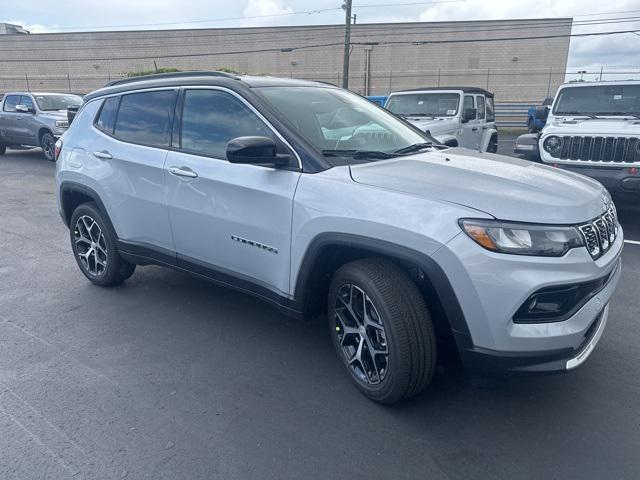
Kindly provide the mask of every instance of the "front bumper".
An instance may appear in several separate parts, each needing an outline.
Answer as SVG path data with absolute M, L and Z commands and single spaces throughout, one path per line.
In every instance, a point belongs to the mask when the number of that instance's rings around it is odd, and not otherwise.
M 621 273 L 621 254 L 623 247 L 623 234 L 621 230 L 609 252 L 594 261 L 585 248 L 572 249 L 561 258 L 531 257 L 494 253 L 483 249 L 465 235 L 458 236 L 434 254 L 434 259 L 447 274 L 460 304 L 462 322 L 451 326 L 462 361 L 468 370 L 487 374 L 552 373 L 574 368 L 586 359 L 602 334 L 608 313 L 607 306 L 619 281 Z M 602 288 L 587 300 L 569 317 L 562 321 L 533 323 L 516 323 L 513 319 L 516 312 L 531 295 L 543 288 L 576 284 L 596 280 L 604 277 L 609 278 Z
M 470 371 L 487 375 L 510 376 L 508 375 L 546 374 L 561 373 L 574 369 L 583 364 L 592 353 L 602 336 L 608 320 L 609 308 L 608 303 L 596 317 L 585 333 L 580 344 L 574 347 L 552 351 L 534 352 L 501 352 L 478 348 L 461 351 L 461 356 L 464 366 Z
M 612 196 L 622 200 L 633 201 L 640 201 L 640 175 L 636 172 L 634 175 L 629 167 L 611 166 L 606 165 L 596 166 L 563 163 L 553 165 L 559 168 L 590 177 L 598 181 L 609 191 Z

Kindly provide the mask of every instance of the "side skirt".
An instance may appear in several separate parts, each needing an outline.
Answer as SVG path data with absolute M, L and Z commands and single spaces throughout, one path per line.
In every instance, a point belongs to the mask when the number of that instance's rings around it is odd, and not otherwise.
M 124 260 L 139 265 L 157 265 L 188 273 L 216 284 L 225 287 L 256 297 L 273 305 L 286 315 L 298 319 L 303 319 L 302 308 L 293 300 L 269 289 L 246 276 L 241 277 L 233 273 L 215 266 L 176 253 L 172 251 L 145 244 L 129 242 L 118 240 L 117 244 L 118 252 Z

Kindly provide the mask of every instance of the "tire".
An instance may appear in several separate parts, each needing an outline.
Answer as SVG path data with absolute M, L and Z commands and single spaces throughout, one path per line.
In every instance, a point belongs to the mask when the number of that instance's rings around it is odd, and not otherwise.
M 498 149 L 497 137 L 492 136 L 487 147 L 487 152 L 490 153 L 497 153 Z
M 0 144 L 0 155 L 4 155 L 6 152 L 6 145 L 2 144 Z
M 53 162 L 55 161 L 55 146 L 56 140 L 50 132 L 45 132 L 40 139 L 40 146 L 42 149 L 44 155 L 47 160 Z
M 428 309 L 417 287 L 403 271 L 390 261 L 373 258 L 353 261 L 341 267 L 332 277 L 328 299 L 328 317 L 331 335 L 335 348 L 343 366 L 357 388 L 369 399 L 384 404 L 391 404 L 419 393 L 429 384 L 435 370 L 437 350 L 434 329 Z M 356 313 L 369 311 L 368 316 Z
M 112 286 L 119 285 L 133 274 L 136 266 L 122 259 L 117 251 L 115 234 L 103 215 L 93 202 L 82 204 L 76 208 L 72 215 L 70 223 L 70 240 L 74 256 L 79 267 L 83 274 L 93 283 L 100 286 Z

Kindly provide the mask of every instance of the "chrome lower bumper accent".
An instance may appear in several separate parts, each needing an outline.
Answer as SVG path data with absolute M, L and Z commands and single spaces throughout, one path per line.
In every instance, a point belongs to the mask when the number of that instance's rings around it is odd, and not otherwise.
M 592 338 L 579 354 L 566 362 L 566 369 L 569 370 L 576 368 L 584 363 L 593 351 L 601 338 L 606 326 L 608 320 L 609 304 L 607 304 L 604 309 L 599 320 L 599 324 L 595 333 Z

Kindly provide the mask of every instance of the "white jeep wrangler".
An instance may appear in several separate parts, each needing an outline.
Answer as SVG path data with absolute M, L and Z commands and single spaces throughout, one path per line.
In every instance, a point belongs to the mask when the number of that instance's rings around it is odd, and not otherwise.
M 439 87 L 435 88 L 402 91 L 391 93 L 384 107 L 399 116 L 445 145 L 453 147 L 459 146 L 481 151 L 493 153 L 497 152 L 498 137 L 495 122 L 494 94 L 483 89 L 474 87 Z
M 561 85 L 551 107 L 536 107 L 536 117 L 546 120 L 546 127 L 538 134 L 520 136 L 516 142 L 515 151 L 531 158 L 539 158 L 544 163 L 592 177 L 604 185 L 617 199 L 637 202 L 640 198 L 640 176 L 638 170 L 640 166 L 640 81 L 618 81 L 614 82 L 578 82 Z

